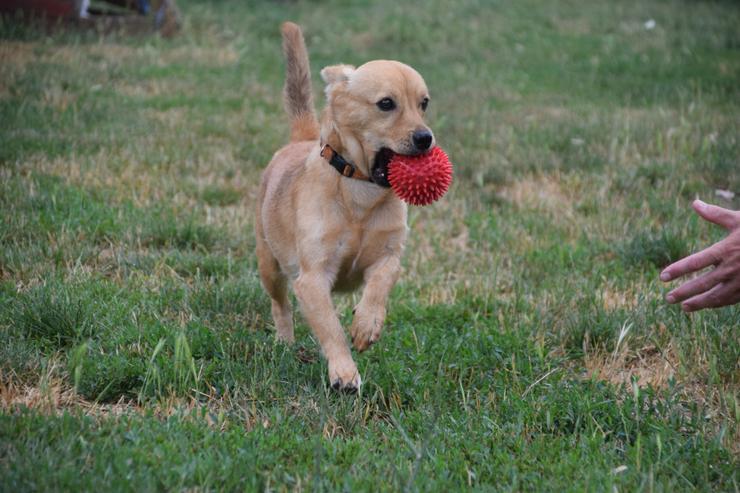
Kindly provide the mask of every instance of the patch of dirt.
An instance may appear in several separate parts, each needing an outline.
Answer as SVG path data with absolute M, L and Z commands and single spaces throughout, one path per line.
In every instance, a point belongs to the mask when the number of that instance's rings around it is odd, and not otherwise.
M 557 177 L 535 176 L 516 181 L 509 186 L 503 189 L 500 193 L 502 197 L 515 204 L 521 206 L 549 209 L 565 210 L 571 208 L 572 204 L 572 199 L 562 188 L 560 181 Z
M 633 309 L 637 307 L 639 299 L 637 294 L 633 289 L 623 290 L 618 290 L 607 285 L 601 292 L 600 295 L 604 309 L 608 311 L 612 311 L 618 309 Z
M 651 386 L 657 389 L 663 388 L 667 385 L 669 380 L 675 376 L 678 363 L 678 358 L 671 346 L 661 350 L 655 346 L 649 345 L 633 351 L 624 348 L 620 353 L 604 355 L 600 354 L 595 356 L 587 354 L 584 360 L 587 376 L 610 382 L 616 385 L 625 384 L 629 386 L 635 377 L 639 387 Z
M 38 43 L 19 42 L 9 41 L 5 41 L 0 44 L 0 63 L 3 67 L 3 71 L 7 70 L 11 68 L 18 70 L 23 70 L 27 64 L 38 58 L 34 52 L 34 48 Z

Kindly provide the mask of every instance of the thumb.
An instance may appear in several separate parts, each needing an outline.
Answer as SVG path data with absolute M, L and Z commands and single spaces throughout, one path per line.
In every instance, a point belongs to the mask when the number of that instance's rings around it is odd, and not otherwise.
M 718 206 L 707 204 L 702 201 L 697 199 L 692 204 L 692 206 L 697 213 L 703 218 L 708 221 L 721 226 L 729 230 L 733 229 L 740 226 L 740 213 L 723 208 Z

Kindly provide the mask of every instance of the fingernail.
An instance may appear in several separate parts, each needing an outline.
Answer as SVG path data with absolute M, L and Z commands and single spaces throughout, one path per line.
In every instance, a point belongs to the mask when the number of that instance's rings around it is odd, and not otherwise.
M 668 294 L 666 297 L 666 301 L 669 303 L 675 303 L 676 300 L 674 295 L 672 294 Z
M 660 275 L 660 280 L 665 282 L 671 280 L 671 275 L 667 272 L 662 272 Z
M 696 205 L 700 207 L 702 207 L 706 206 L 706 203 L 699 199 L 696 199 L 695 202 Z
M 689 304 L 685 303 L 683 304 L 682 305 L 682 310 L 685 312 L 691 312 L 692 310 L 691 306 Z

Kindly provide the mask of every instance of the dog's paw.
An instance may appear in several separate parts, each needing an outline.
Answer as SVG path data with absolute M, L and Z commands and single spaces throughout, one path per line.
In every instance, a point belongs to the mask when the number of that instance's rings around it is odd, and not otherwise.
M 377 310 L 374 312 L 370 312 L 357 308 L 350 331 L 351 338 L 354 348 L 361 352 L 366 350 L 373 344 L 379 340 L 382 332 L 382 328 L 385 315 L 385 310 Z
M 272 304 L 272 314 L 275 326 L 277 340 L 289 344 L 293 344 L 295 340 L 292 314 L 289 305 L 282 305 L 273 299 Z
M 329 361 L 329 380 L 330 384 L 334 390 L 352 393 L 359 391 L 361 384 L 361 377 L 354 362 L 350 358 L 349 361 L 343 361 L 337 362 Z
M 275 336 L 277 340 L 286 344 L 290 345 L 294 344 L 295 340 L 294 334 L 291 327 L 290 331 L 281 330 L 278 328 L 276 332 Z

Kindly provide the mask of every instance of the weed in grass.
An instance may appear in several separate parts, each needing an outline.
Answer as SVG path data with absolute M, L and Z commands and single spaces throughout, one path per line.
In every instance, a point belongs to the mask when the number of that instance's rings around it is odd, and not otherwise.
M 228 255 L 225 256 L 221 254 L 216 255 L 194 251 L 188 251 L 174 250 L 166 253 L 165 262 L 171 268 L 179 275 L 185 277 L 201 277 L 219 279 L 231 277 L 231 271 L 235 269 L 234 265 L 234 260 Z
M 84 356 L 82 364 L 73 368 L 75 378 L 78 388 L 78 392 L 86 399 L 96 402 L 116 402 L 122 397 L 134 397 L 142 385 L 142 381 L 146 373 L 146 366 L 141 359 L 133 358 L 128 355 L 116 354 L 107 354 L 103 352 L 93 352 L 94 349 L 100 351 L 100 347 L 94 347 Z
M 190 295 L 189 305 L 194 315 L 205 321 L 215 323 L 219 321 L 235 323 L 248 324 L 245 329 L 262 326 L 269 318 L 269 303 L 265 297 L 259 281 L 254 274 L 248 274 L 240 279 L 232 279 L 219 283 L 205 284 L 200 288 L 193 291 Z
M 619 251 L 620 256 L 625 264 L 630 266 L 641 265 L 647 265 L 660 269 L 684 257 L 690 253 L 688 241 L 684 236 L 672 229 L 663 228 L 659 233 L 652 231 L 638 231 L 622 245 Z
M 737 151 L 740 144 L 737 140 L 737 133 L 734 135 L 729 135 L 719 140 L 715 134 L 709 138 L 716 141 L 714 152 L 706 152 L 699 167 L 705 174 L 708 178 L 707 180 L 713 187 L 733 191 L 737 194 L 740 194 L 740 158 Z
M 19 305 L 17 318 L 23 332 L 28 337 L 57 348 L 70 346 L 77 340 L 90 334 L 91 329 L 90 322 L 81 302 L 55 296 L 45 291 L 40 291 L 17 302 Z
M 208 186 L 201 191 L 201 199 L 207 204 L 215 206 L 224 206 L 233 205 L 237 203 L 241 200 L 242 196 L 241 192 L 237 189 L 226 187 Z
M 172 391 L 177 395 L 187 395 L 199 392 L 199 385 L 201 378 L 201 373 L 197 371 L 188 340 L 184 332 L 179 332 L 175 337 L 174 343 L 173 366 L 173 386 Z
M 215 244 L 218 233 L 217 229 L 199 223 L 192 215 L 182 218 L 177 217 L 172 214 L 161 212 L 154 217 L 148 224 L 148 228 L 141 233 L 141 243 L 145 246 L 151 246 L 159 248 L 166 247 L 172 247 L 182 249 L 198 249 L 206 251 Z
M 68 367 L 72 376 L 72 380 L 75 391 L 79 391 L 85 357 L 86 357 L 89 347 L 87 343 L 83 343 L 72 350 L 69 356 Z
M 158 356 L 166 344 L 166 340 L 162 338 L 157 343 L 153 350 L 147 366 L 146 371 L 138 398 L 140 402 L 144 400 L 144 396 L 151 394 L 153 392 L 156 394 L 161 394 L 163 388 L 162 381 L 161 371 L 157 363 Z

